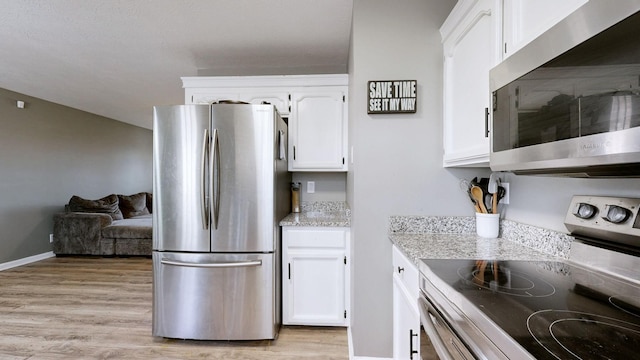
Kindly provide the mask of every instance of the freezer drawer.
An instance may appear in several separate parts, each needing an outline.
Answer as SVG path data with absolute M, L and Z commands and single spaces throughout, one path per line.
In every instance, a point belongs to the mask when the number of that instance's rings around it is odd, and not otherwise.
M 274 254 L 193 254 L 162 252 L 153 252 L 153 319 L 152 332 L 153 336 L 186 339 L 211 340 L 241 340 L 272 339 L 276 337 L 280 324 L 279 301 L 275 281 Z

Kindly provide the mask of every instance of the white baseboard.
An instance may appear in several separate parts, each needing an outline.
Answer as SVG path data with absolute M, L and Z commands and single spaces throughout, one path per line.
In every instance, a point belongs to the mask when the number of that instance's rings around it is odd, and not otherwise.
M 28 264 L 49 258 L 54 257 L 55 255 L 52 251 L 50 252 L 44 253 L 12 261 L 0 264 L 0 271 L 1 271 Z
M 349 359 L 352 360 L 392 360 L 392 358 L 367 357 L 359 356 L 355 356 L 354 353 L 352 338 L 352 334 L 351 330 L 352 328 L 351 325 L 348 329 L 348 337 Z

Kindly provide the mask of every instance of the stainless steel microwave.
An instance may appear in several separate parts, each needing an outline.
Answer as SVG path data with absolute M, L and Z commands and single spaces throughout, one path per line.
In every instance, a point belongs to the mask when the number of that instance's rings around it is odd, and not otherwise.
M 517 174 L 569 176 L 574 177 L 640 177 L 640 36 L 636 35 L 640 27 L 640 1 L 624 0 L 620 1 L 590 0 L 572 14 L 491 70 L 492 120 L 490 164 L 493 171 L 511 171 Z

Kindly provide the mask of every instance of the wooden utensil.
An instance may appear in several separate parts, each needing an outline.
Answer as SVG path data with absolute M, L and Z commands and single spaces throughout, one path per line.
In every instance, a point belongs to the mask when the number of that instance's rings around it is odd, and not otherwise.
M 471 191 L 471 195 L 480 209 L 481 214 L 482 213 L 487 213 L 487 210 L 484 204 L 483 197 L 483 193 L 482 189 L 478 186 L 472 186 L 470 190 Z
M 473 196 L 472 197 L 471 192 L 470 190 L 472 185 L 467 180 L 463 179 L 461 179 L 459 184 L 461 189 L 468 195 L 474 206 L 476 212 L 481 212 L 481 210 L 477 202 Z

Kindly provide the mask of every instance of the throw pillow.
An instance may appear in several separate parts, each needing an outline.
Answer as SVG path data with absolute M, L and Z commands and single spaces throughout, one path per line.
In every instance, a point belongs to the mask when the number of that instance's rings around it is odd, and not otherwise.
M 144 215 L 150 214 L 150 213 L 147 207 L 147 198 L 146 193 L 143 192 L 128 196 L 122 195 L 118 195 L 119 201 L 119 207 L 123 214 L 124 218 L 130 218 L 135 216 Z
M 118 198 L 114 193 L 103 198 L 95 200 L 88 200 L 75 195 L 72 196 L 69 202 L 69 211 L 74 212 L 104 213 L 110 215 L 114 221 L 123 219 L 123 215 L 119 208 L 118 203 L 119 203 Z
M 147 192 L 146 195 L 147 203 L 146 205 L 149 212 L 149 213 L 153 213 L 153 194 Z

